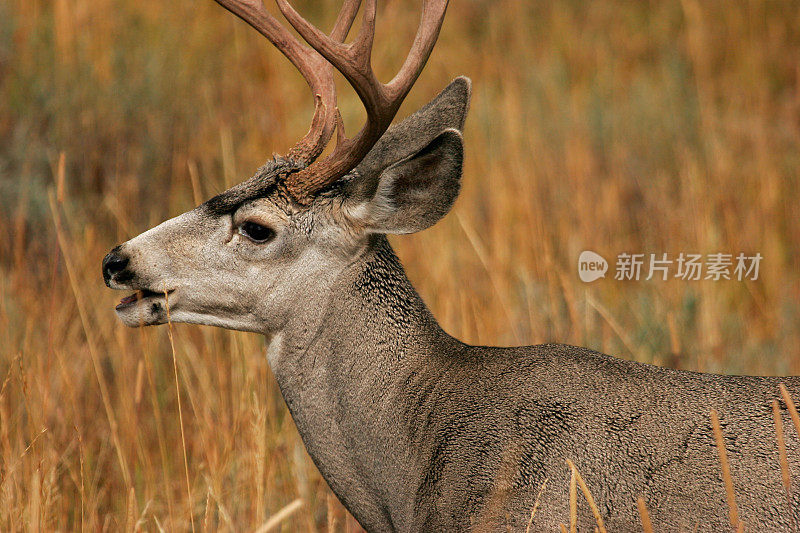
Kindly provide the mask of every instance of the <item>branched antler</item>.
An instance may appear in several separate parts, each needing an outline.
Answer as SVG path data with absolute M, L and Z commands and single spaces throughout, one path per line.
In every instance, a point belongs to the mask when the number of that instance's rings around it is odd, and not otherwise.
M 317 192 L 334 182 L 351 170 L 360 162 L 390 125 L 402 102 L 419 76 L 437 40 L 449 0 L 424 0 L 421 21 L 409 54 L 396 76 L 387 84 L 380 83 L 371 67 L 371 55 L 375 32 L 376 0 L 367 0 L 364 7 L 363 22 L 356 38 L 348 45 L 344 42 L 360 6 L 360 0 L 346 0 L 330 35 L 325 34 L 306 20 L 285 0 L 276 0 L 280 11 L 311 48 L 300 43 L 266 11 L 260 0 L 215 0 L 221 5 L 247 22 L 262 34 L 286 56 L 305 77 L 315 98 L 315 113 L 309 133 L 289 152 L 288 156 L 309 166 L 289 175 L 286 181 L 286 189 L 297 202 L 308 205 Z M 353 138 L 347 138 L 336 104 L 336 92 L 331 64 L 348 80 L 364 105 L 367 116 L 364 126 Z M 319 162 L 314 162 L 332 137 L 335 128 L 338 142 L 331 154 Z
M 330 140 L 337 123 L 336 92 L 332 66 L 313 49 L 302 44 L 265 9 L 261 0 L 214 0 L 219 4 L 246 22 L 266 38 L 291 61 L 308 83 L 315 101 L 315 110 L 308 133 L 290 150 L 288 156 L 305 164 L 313 162 L 322 152 Z M 335 43 L 344 41 L 351 27 L 360 6 L 360 0 L 347 0 L 343 6 L 330 37 Z

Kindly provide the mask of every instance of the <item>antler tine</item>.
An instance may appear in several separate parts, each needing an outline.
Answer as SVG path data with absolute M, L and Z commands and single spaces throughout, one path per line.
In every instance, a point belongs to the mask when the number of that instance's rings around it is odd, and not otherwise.
M 302 17 L 287 0 L 276 0 L 277 5 L 285 17 L 309 45 L 315 49 L 340 71 L 351 84 L 366 106 L 371 100 L 368 89 L 381 92 L 381 85 L 375 78 L 370 66 L 370 59 L 375 26 L 376 0 L 367 0 L 364 11 L 364 21 L 357 37 L 352 43 L 348 44 L 334 40 Z
M 346 0 L 338 16 L 330 37 L 333 41 L 344 42 L 351 28 L 361 4 L 361 0 Z
M 331 65 L 314 50 L 302 44 L 265 9 L 261 0 L 214 0 L 220 5 L 246 22 L 266 38 L 289 59 L 307 81 L 315 100 L 315 110 L 308 133 L 289 151 L 289 157 L 308 164 L 314 161 L 324 149 L 330 140 L 336 127 L 336 89 Z M 360 5 L 360 0 L 347 0 L 339 14 L 330 38 L 343 42 L 352 25 Z
M 424 0 L 420 24 L 410 51 L 403 65 L 396 76 L 385 86 L 391 98 L 404 98 L 420 75 L 431 53 L 439 35 L 447 6 L 447 1 Z
M 354 138 L 346 138 L 343 133 L 341 123 L 338 127 L 337 145 L 331 154 L 323 160 L 289 176 L 286 185 L 288 191 L 299 203 L 308 204 L 317 191 L 334 182 L 353 168 L 367 153 L 389 126 L 403 100 L 418 77 L 431 53 L 441 27 L 449 0 L 424 0 L 421 21 L 409 54 L 397 75 L 387 84 L 381 84 L 371 67 L 371 54 L 375 28 L 376 0 L 367 0 L 364 11 L 364 21 L 356 39 L 350 44 L 329 37 L 307 21 L 285 0 L 275 0 L 285 17 L 306 42 L 339 70 L 353 87 L 366 109 L 367 117 L 365 124 Z

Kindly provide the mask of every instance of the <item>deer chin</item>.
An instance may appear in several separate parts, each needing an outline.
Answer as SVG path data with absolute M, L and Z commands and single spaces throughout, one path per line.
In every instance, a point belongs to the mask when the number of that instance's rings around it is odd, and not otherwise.
M 168 307 L 172 308 L 175 300 L 173 298 L 174 290 L 157 292 L 146 289 L 141 289 L 122 299 L 115 309 L 118 316 L 126 326 L 133 327 L 162 324 L 167 322 L 168 316 Z

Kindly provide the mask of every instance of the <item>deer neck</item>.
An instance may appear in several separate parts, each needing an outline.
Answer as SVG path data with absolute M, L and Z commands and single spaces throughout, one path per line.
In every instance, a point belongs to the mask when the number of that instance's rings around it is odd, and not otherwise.
M 409 281 L 385 237 L 376 237 L 362 257 L 339 274 L 325 294 L 317 295 L 318 301 L 308 302 L 309 314 L 289 323 L 270 345 L 270 364 L 307 449 L 323 476 L 340 499 L 367 530 L 396 530 L 399 523 L 409 523 L 413 512 L 416 488 L 424 476 L 424 461 L 415 434 L 426 415 L 420 412 L 420 389 L 415 383 L 435 383 L 435 367 L 429 360 L 437 354 L 452 352 L 463 345 L 443 332 Z

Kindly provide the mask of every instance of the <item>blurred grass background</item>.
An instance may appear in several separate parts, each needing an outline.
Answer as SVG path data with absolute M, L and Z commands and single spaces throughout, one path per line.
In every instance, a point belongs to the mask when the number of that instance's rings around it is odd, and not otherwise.
M 280 526 L 291 531 L 355 529 L 307 457 L 264 358 L 264 340 L 258 336 L 183 325 L 174 328 L 188 467 L 187 486 L 168 329 L 128 330 L 117 321 L 112 308 L 120 295 L 104 288 L 99 263 L 109 248 L 249 176 L 273 152 L 282 152 L 306 132 L 312 109 L 306 86 L 284 58 L 247 26 L 209 0 L 3 0 L 0 4 L 0 494 L 1 530 L 174 530 L 207 529 L 253 530 L 298 497 L 306 504 Z M 435 53 L 399 115 L 412 113 L 459 73 L 473 78 L 473 100 L 465 134 L 467 155 L 462 194 L 452 214 L 428 232 L 393 240 L 411 278 L 446 330 L 468 342 L 507 345 L 556 341 L 584 345 L 627 358 L 691 370 L 764 374 L 800 374 L 800 2 L 537 2 L 453 0 Z M 758 282 L 613 281 L 613 260 L 619 252 L 760 252 L 764 257 Z M 380 8 L 374 65 L 385 79 L 398 68 L 413 37 L 419 14 L 418 2 L 394 0 Z M 599 252 L 612 262 L 608 278 L 587 286 L 577 278 L 577 256 L 584 248 Z M 338 2 L 296 2 L 313 22 L 327 28 L 334 19 Z M 340 100 L 350 132 L 359 124 L 361 109 L 352 93 L 340 88 Z

